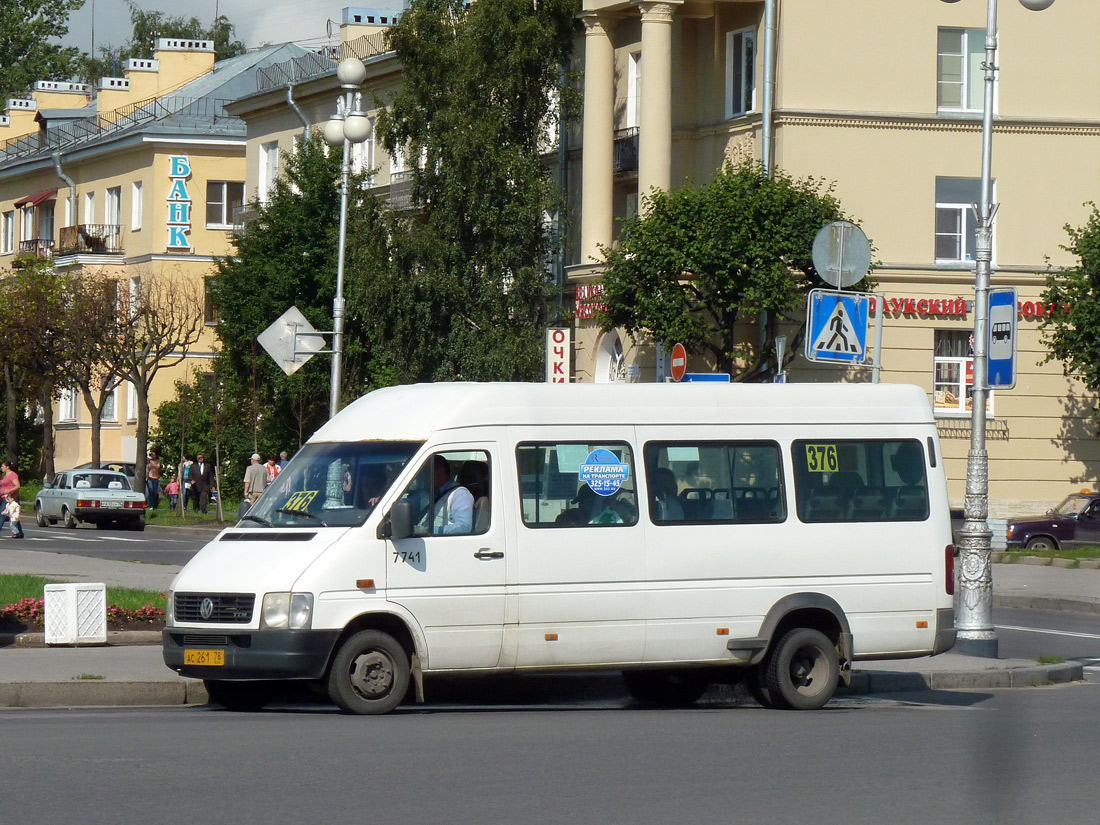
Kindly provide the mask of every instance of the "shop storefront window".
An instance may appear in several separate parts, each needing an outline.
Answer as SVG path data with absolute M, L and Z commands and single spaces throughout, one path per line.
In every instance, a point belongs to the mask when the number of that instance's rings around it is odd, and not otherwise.
M 972 408 L 973 378 L 974 362 L 972 333 L 968 330 L 936 330 L 935 334 L 934 353 L 934 411 L 937 416 L 970 416 Z M 989 391 L 987 399 L 987 415 L 993 416 L 993 392 Z

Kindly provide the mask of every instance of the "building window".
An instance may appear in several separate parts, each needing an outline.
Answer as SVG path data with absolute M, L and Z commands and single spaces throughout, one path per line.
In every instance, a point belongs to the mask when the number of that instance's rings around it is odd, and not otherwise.
M 935 246 L 935 260 L 937 264 L 972 264 L 975 256 L 977 217 L 975 206 L 981 201 L 981 180 L 974 178 L 938 178 L 936 182 Z
M 260 165 L 258 181 L 258 196 L 261 202 L 266 203 L 270 200 L 278 174 L 279 145 L 277 141 L 261 144 L 259 161 Z
M 133 383 L 127 381 L 127 420 L 134 423 L 137 419 L 138 404 L 137 389 Z
M 934 335 L 934 374 L 933 389 L 934 411 L 937 416 L 948 417 L 965 417 L 971 414 L 972 404 L 974 360 L 973 337 L 971 330 L 958 330 L 935 330 Z M 987 396 L 987 415 L 993 415 L 993 390 Z
M 731 118 L 753 111 L 755 107 L 755 34 L 753 30 L 741 30 L 727 33 L 726 46 L 726 117 Z
M 212 325 L 218 323 L 218 316 L 213 297 L 212 286 L 216 276 L 208 276 L 204 278 L 204 322 L 208 325 Z
M 239 215 L 244 199 L 244 182 L 235 182 L 209 181 L 206 187 L 206 227 L 211 228 L 231 228 L 235 226 L 234 215 Z
M 29 241 L 36 238 L 36 229 L 34 217 L 34 207 L 28 205 L 20 208 L 20 241 Z
M 0 254 L 11 254 L 14 249 L 14 233 L 15 215 L 13 211 L 3 212 L 0 224 Z
M 938 33 L 937 104 L 939 110 L 956 111 L 978 111 L 982 109 L 984 76 L 982 67 L 985 57 L 985 29 L 965 29 L 939 28 Z
M 135 181 L 132 185 L 131 224 L 131 231 L 140 231 L 142 227 L 143 211 L 143 184 L 139 181 Z
M 77 393 L 74 388 L 68 387 L 62 390 L 60 394 L 58 416 L 60 422 L 75 422 L 77 417 Z
M 641 98 L 641 85 L 642 81 L 641 70 L 642 53 L 639 51 L 628 54 L 627 96 L 626 103 L 624 129 L 638 128 L 640 121 L 639 103 Z
M 117 414 L 117 385 L 106 393 L 106 397 L 103 405 L 101 419 L 104 422 L 116 423 L 118 419 Z
M 117 226 L 121 227 L 121 187 L 115 187 L 106 190 L 105 213 L 105 224 L 112 227 Z
M 137 276 L 129 278 L 128 291 L 128 302 L 129 314 L 131 319 L 137 316 L 141 307 L 141 276 Z
M 95 196 L 94 192 L 89 192 L 84 195 L 84 217 L 83 224 L 93 224 L 95 221 Z

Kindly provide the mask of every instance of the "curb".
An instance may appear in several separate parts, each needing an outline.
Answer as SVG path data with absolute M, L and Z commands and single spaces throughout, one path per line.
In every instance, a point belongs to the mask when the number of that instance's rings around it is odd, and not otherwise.
M 22 682 L 0 683 L 0 708 L 108 707 L 161 706 L 201 705 L 208 703 L 208 695 L 201 681 L 187 682 L 157 681 L 136 682 L 74 681 L 61 682 Z
M 1095 602 L 1044 596 L 994 595 L 992 603 L 994 607 L 1040 610 L 1077 613 L 1096 614 L 1100 613 L 1100 602 Z
M 162 634 L 160 630 L 148 631 L 107 631 L 107 643 L 51 645 L 46 645 L 44 632 L 0 633 L 0 648 L 10 647 L 31 648 L 57 647 L 61 648 L 78 647 L 98 647 L 148 645 L 160 645 L 162 641 Z
M 1018 688 L 1067 683 L 1084 679 L 1082 663 L 1065 663 L 998 670 L 992 669 L 969 671 L 947 671 L 899 672 L 870 670 L 853 672 L 851 686 L 841 690 L 838 694 L 858 695 L 931 690 Z

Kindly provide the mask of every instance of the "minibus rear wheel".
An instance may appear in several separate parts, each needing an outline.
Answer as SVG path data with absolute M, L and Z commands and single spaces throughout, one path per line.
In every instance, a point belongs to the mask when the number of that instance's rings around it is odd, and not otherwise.
M 622 673 L 627 692 L 635 699 L 642 702 L 670 707 L 683 707 L 692 705 L 705 693 L 709 686 L 708 682 L 694 673 L 686 671 L 663 671 L 629 670 Z
M 410 677 L 409 657 L 403 647 L 392 637 L 380 631 L 364 630 L 352 635 L 342 644 L 333 660 L 327 683 L 330 699 L 345 713 L 368 715 L 389 713 L 400 704 L 408 689 Z
M 840 676 L 839 660 L 835 644 L 821 631 L 808 628 L 795 628 L 784 634 L 770 655 L 765 668 L 765 685 L 769 695 L 776 706 L 802 710 L 816 709 L 825 705 L 833 695 Z

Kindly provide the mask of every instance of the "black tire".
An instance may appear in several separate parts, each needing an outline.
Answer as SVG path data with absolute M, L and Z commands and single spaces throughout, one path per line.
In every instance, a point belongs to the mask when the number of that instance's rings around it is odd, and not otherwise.
M 769 709 L 775 709 L 777 705 L 769 691 L 765 683 L 765 669 L 763 665 L 751 667 L 744 682 L 748 689 L 750 694 L 757 703 L 763 707 Z
M 124 529 L 142 532 L 145 528 L 145 521 L 144 517 L 137 517 L 139 518 L 132 519 L 124 523 Z
M 345 713 L 361 715 L 385 714 L 396 708 L 402 701 L 409 687 L 410 673 L 409 657 L 403 647 L 388 634 L 373 630 L 365 630 L 354 634 L 341 645 L 333 660 L 327 680 L 327 688 L 330 699 Z
M 798 710 L 811 710 L 824 706 L 834 694 L 840 674 L 839 659 L 835 644 L 819 631 L 807 628 L 796 628 L 785 633 L 769 656 L 765 669 L 765 685 L 774 703 Z
M 231 711 L 252 712 L 260 710 L 273 700 L 275 692 L 274 687 L 268 683 L 253 681 L 202 680 L 211 703 L 218 704 Z
M 69 529 L 75 529 L 78 525 L 78 521 L 67 507 L 62 509 L 62 521 L 65 527 Z
M 1028 540 L 1026 544 L 1026 549 L 1036 551 L 1050 551 L 1057 550 L 1058 546 L 1056 541 L 1050 537 L 1044 536 L 1037 536 Z
M 50 522 L 43 514 L 40 507 L 36 506 L 35 510 L 36 520 L 37 525 L 44 528 L 49 526 Z
M 686 707 L 695 703 L 706 691 L 709 686 L 708 682 L 697 674 L 689 671 L 660 671 L 630 670 L 623 672 L 623 679 L 627 690 L 633 698 L 643 703 L 660 705 L 666 707 Z

